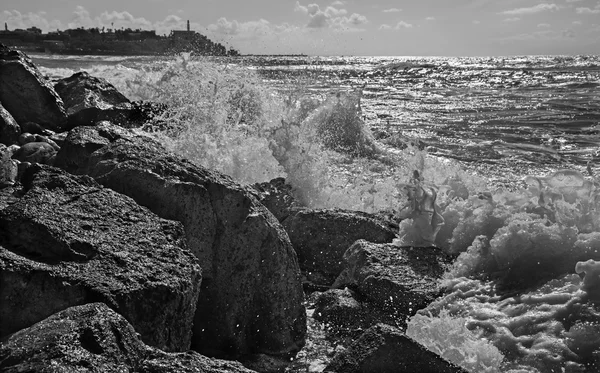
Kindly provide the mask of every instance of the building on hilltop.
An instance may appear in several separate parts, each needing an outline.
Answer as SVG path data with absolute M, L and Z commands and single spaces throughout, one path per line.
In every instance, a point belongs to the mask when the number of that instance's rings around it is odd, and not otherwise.
M 195 37 L 197 33 L 195 31 L 191 31 L 190 28 L 190 22 L 191 21 L 187 20 L 187 30 L 172 30 L 170 36 L 171 38 L 176 39 L 193 40 Z

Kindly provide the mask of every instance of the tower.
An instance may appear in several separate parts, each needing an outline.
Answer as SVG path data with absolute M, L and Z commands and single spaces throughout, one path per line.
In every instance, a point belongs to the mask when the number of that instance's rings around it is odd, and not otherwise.
M 8 31 L 7 23 L 5 21 L 5 31 Z
M 191 21 L 187 20 L 187 31 L 190 32 L 190 22 Z

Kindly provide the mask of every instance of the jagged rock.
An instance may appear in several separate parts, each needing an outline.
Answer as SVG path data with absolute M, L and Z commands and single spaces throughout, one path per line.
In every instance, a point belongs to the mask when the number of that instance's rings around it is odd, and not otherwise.
M 44 128 L 44 127 L 39 124 L 31 121 L 30 121 L 29 122 L 21 123 L 20 125 L 22 133 L 23 132 L 27 132 L 27 133 L 43 135 L 47 136 L 51 136 L 54 132 Z
M 344 269 L 335 282 L 332 287 L 337 288 L 349 287 L 354 289 L 360 294 L 373 303 L 397 314 L 399 320 L 403 320 L 410 315 L 429 304 L 441 294 L 439 280 L 453 260 L 441 250 L 434 247 L 423 248 L 399 247 L 392 244 L 376 244 L 359 239 L 344 255 Z
M 108 120 L 117 123 L 125 123 L 127 119 L 131 114 L 132 108 L 130 101 L 111 84 L 105 79 L 94 77 L 83 71 L 74 74 L 70 77 L 63 79 L 56 83 L 54 87 L 64 102 L 67 111 L 69 128 L 85 125 L 93 125 L 99 121 Z
M 18 138 L 18 142 L 21 146 L 22 145 L 36 141 L 36 137 L 35 135 L 28 132 L 23 132 Z
M 30 142 L 26 143 L 22 146 L 14 153 L 13 158 L 18 160 L 22 162 L 39 163 L 52 165 L 54 161 L 57 151 L 53 146 L 46 142 Z
M 17 161 L 11 159 L 12 155 L 12 151 L 7 147 L 3 144 L 0 144 L 0 189 L 8 186 L 12 186 L 16 181 L 18 173 L 18 166 Z
M 10 336 L 7 341 L 0 346 L 0 370 L 5 373 L 28 372 L 105 372 L 173 373 L 186 372 L 223 373 L 227 372 L 238 373 L 249 373 L 254 372 L 245 368 L 239 363 L 207 358 L 195 352 L 177 353 L 167 353 L 145 345 L 139 338 L 135 330 L 127 320 L 103 303 L 91 303 L 84 305 L 68 308 Z
M 180 223 L 159 218 L 147 209 L 138 205 L 130 198 L 103 187 L 88 176 L 72 176 L 61 170 L 46 165 L 32 165 L 25 172 L 21 180 L 24 189 L 0 194 L 0 318 L 0 338 L 26 327 L 68 307 L 96 301 L 104 302 L 128 319 L 148 344 L 167 350 L 186 350 L 190 345 L 192 324 L 201 280 L 200 268 L 195 257 L 185 247 L 183 228 Z
M 391 243 L 396 236 L 397 229 L 393 229 L 387 222 L 374 215 L 358 211 L 352 211 L 336 209 L 332 210 L 316 210 L 306 209 L 299 211 L 285 220 L 283 224 L 297 253 L 301 269 L 305 272 L 315 281 L 319 281 L 321 285 L 331 285 L 343 268 L 342 264 L 344 252 L 356 241 L 362 239 L 376 243 Z M 311 272 L 315 272 L 322 276 L 310 275 Z
M 0 104 L 0 144 L 10 145 L 16 143 L 18 139 L 21 132 L 21 129 L 15 120 L 9 112 Z
M 324 373 L 382 373 L 413 372 L 460 373 L 468 373 L 463 369 L 453 365 L 408 337 L 398 329 L 388 325 L 379 324 L 370 328 L 346 350 L 336 354 L 331 362 L 325 369 Z
M 313 318 L 324 323 L 332 324 L 338 327 L 347 328 L 357 328 L 364 327 L 366 319 L 369 316 L 367 308 L 356 299 L 356 294 L 351 290 L 346 288 L 344 289 L 331 289 L 321 294 L 316 298 L 315 307 L 313 314 Z
M 32 121 L 38 123 L 45 128 L 60 132 L 66 124 L 66 115 L 63 102 L 47 79 L 38 70 L 27 55 L 17 50 L 12 50 L 5 46 L 0 44 L 0 101 L 4 107 L 20 125 Z
M 72 172 L 88 174 L 104 185 L 131 197 L 161 217 L 181 221 L 185 227 L 188 247 L 199 258 L 203 271 L 203 283 L 194 325 L 194 348 L 203 353 L 214 355 L 223 354 L 230 356 L 259 353 L 274 355 L 297 352 L 303 344 L 306 331 L 306 319 L 300 275 L 296 255 L 284 230 L 271 213 L 246 190 L 226 176 L 203 168 L 170 154 L 158 143 L 146 137 L 133 135 L 118 127 L 102 123 L 95 127 L 79 127 L 72 130 L 57 157 L 56 164 Z
M 287 184 L 286 183 L 284 178 L 276 178 L 268 182 L 252 184 L 253 189 L 256 191 L 256 196 L 263 205 L 281 222 L 298 211 L 305 208 L 293 195 L 291 185 Z

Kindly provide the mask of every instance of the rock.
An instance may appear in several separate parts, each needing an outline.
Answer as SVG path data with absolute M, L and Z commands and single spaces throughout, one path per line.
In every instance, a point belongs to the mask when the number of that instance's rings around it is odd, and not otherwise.
M 337 288 L 349 287 L 354 289 L 360 294 L 373 303 L 396 314 L 399 320 L 403 320 L 429 304 L 441 294 L 439 280 L 453 260 L 441 250 L 434 247 L 423 248 L 399 247 L 392 244 L 375 244 L 359 239 L 344 255 L 344 269 L 335 282 L 332 287 Z
M 146 344 L 173 351 L 187 350 L 190 345 L 192 324 L 201 280 L 200 268 L 195 257 L 185 247 L 183 228 L 180 223 L 159 218 L 147 209 L 138 205 L 130 198 L 103 187 L 87 176 L 72 176 L 61 170 L 46 165 L 33 165 L 25 171 L 21 181 L 24 189 L 0 194 L 0 297 L 0 338 L 33 324 L 58 311 L 80 304 L 102 301 L 127 318 L 140 334 Z
M 34 65 L 28 56 L 19 51 L 10 49 L 2 45 L 0 49 L 0 101 L 4 107 L 12 116 L 19 125 L 32 121 L 40 124 L 45 128 L 60 132 L 66 125 L 66 115 L 63 102 L 50 83 L 39 71 Z
M 29 122 L 22 123 L 20 126 L 22 132 L 27 132 L 27 133 L 43 135 L 50 136 L 53 134 L 53 131 L 48 130 L 44 128 L 44 127 L 37 123 L 29 121 Z
M 356 329 L 364 327 L 367 323 L 366 320 L 369 316 L 367 308 L 357 300 L 357 295 L 351 290 L 346 288 L 344 289 L 331 289 L 319 295 L 316 300 L 313 316 L 316 320 L 342 328 L 351 328 Z
M 331 285 L 343 269 L 342 264 L 343 256 L 347 249 L 357 240 L 362 239 L 376 243 L 391 243 L 396 236 L 396 230 L 389 226 L 387 222 L 374 215 L 358 211 L 338 210 L 314 210 L 306 209 L 299 211 L 285 220 L 283 224 L 297 253 L 301 269 L 306 273 L 315 272 L 323 276 L 321 280 L 316 276 L 310 276 L 315 281 L 324 281 L 321 285 Z
M 5 187 L 14 185 L 16 181 L 18 173 L 18 166 L 17 161 L 11 159 L 13 153 L 4 145 L 0 143 L 0 189 Z
M 370 328 L 346 350 L 336 354 L 330 364 L 325 368 L 324 372 L 329 373 L 377 373 L 418 372 L 454 373 L 468 373 L 464 369 L 457 367 L 419 344 L 408 337 L 398 329 L 385 324 L 379 324 Z
M 21 148 L 14 153 L 13 158 L 23 162 L 47 164 L 52 165 L 55 157 L 57 153 L 56 149 L 46 142 L 29 142 L 20 147 Z
M 106 120 L 116 123 L 124 124 L 131 114 L 132 106 L 129 100 L 112 85 L 107 80 L 91 76 L 86 72 L 78 72 L 67 78 L 61 80 L 54 85 L 55 89 L 63 100 L 67 111 L 68 119 L 68 127 L 73 128 L 77 126 L 94 125 L 96 122 Z
M 262 183 L 257 183 L 251 186 L 256 191 L 255 195 L 262 204 L 281 222 L 298 211 L 305 208 L 293 195 L 292 190 L 292 186 L 286 183 L 284 178 L 276 178 L 268 182 Z
M 135 330 L 127 320 L 103 303 L 90 303 L 85 305 L 70 307 L 10 336 L 7 341 L 0 346 L 0 370 L 7 373 L 22 372 L 135 372 L 143 373 L 190 372 L 222 373 L 226 372 L 239 373 L 249 373 L 253 372 L 243 367 L 240 363 L 211 359 L 194 352 L 182 353 L 167 353 L 145 345 L 139 338 Z
M 129 196 L 161 217 L 181 221 L 185 227 L 188 247 L 199 258 L 203 273 L 203 283 L 194 325 L 193 348 L 204 354 L 234 356 L 263 353 L 271 355 L 293 354 L 303 346 L 306 330 L 306 316 L 303 304 L 303 294 L 296 255 L 285 232 L 274 216 L 245 189 L 226 176 L 203 168 L 168 153 L 160 144 L 146 137 L 134 135 L 123 129 L 106 123 L 102 123 L 95 127 L 78 127 L 71 131 L 57 157 L 56 164 L 72 172 L 88 174 L 107 187 Z
M 22 145 L 36 141 L 36 137 L 35 135 L 28 132 L 23 132 L 18 138 L 18 142 L 21 146 Z
M 10 145 L 16 143 L 18 139 L 21 132 L 21 129 L 15 120 L 9 112 L 0 104 L 0 144 Z

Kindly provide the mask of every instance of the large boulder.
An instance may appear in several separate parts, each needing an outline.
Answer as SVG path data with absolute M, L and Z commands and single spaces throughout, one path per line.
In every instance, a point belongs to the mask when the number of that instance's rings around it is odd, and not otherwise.
M 306 319 L 300 274 L 296 255 L 285 232 L 273 215 L 244 188 L 218 172 L 208 170 L 168 153 L 160 144 L 146 137 L 133 135 L 122 129 L 106 123 L 101 123 L 94 127 L 78 127 L 71 131 L 57 156 L 56 164 L 72 172 L 90 175 L 105 186 L 131 197 L 163 218 L 181 221 L 184 225 L 189 249 L 199 258 L 203 273 L 203 281 L 194 326 L 193 348 L 205 354 L 235 356 L 263 353 L 273 355 L 295 353 L 303 346 L 306 330 Z
M 30 58 L 20 51 L 10 49 L 0 43 L 0 101 L 4 107 L 19 124 L 33 121 L 53 131 L 60 131 L 64 129 L 67 120 L 63 102 L 50 83 L 39 71 L 32 62 Z
M 85 72 L 79 72 L 57 82 L 54 87 L 56 91 L 64 101 L 68 117 L 68 128 L 84 125 L 92 125 L 99 121 L 107 120 L 115 122 L 124 123 L 132 113 L 133 106 L 130 101 L 111 84 L 105 79 L 94 77 Z
M 0 307 L 0 338 L 29 326 L 67 307 L 98 301 L 102 301 L 127 318 L 141 335 L 143 341 L 159 348 L 174 351 L 186 350 L 190 347 L 192 325 L 201 279 L 201 271 L 196 258 L 186 249 L 183 228 L 180 223 L 160 218 L 131 199 L 101 186 L 88 176 L 73 176 L 59 169 L 43 165 L 33 165 L 25 171 L 21 180 L 24 189 L 6 188 L 0 192 Z
M 10 113 L 4 108 L 0 101 L 0 144 L 10 145 L 16 143 L 21 133 L 21 129 L 20 127 Z
M 408 337 L 398 329 L 388 325 L 379 324 L 370 328 L 347 349 L 336 354 L 324 371 L 326 373 L 382 373 L 413 372 L 460 373 L 468 373 L 463 369 L 453 365 Z
M 386 221 L 374 215 L 358 211 L 352 211 L 336 209 L 330 210 L 319 210 L 303 209 L 285 219 L 283 224 L 297 253 L 301 269 L 305 272 L 312 281 L 324 285 L 331 285 L 343 269 L 343 256 L 346 251 L 355 241 L 362 239 L 376 243 L 391 243 L 396 236 L 397 230 Z
M 376 244 L 359 239 L 344 255 L 344 269 L 334 283 L 333 288 L 351 287 L 371 302 L 385 309 L 393 311 L 402 320 L 424 307 L 442 294 L 440 279 L 452 262 L 452 258 L 447 255 L 440 249 L 433 247 L 422 248 L 408 247 L 399 247 L 392 244 Z
M 166 373 L 194 372 L 215 373 L 253 373 L 239 363 L 207 358 L 195 352 L 177 353 L 167 353 L 148 346 L 141 341 L 132 325 L 122 316 L 112 310 L 103 303 L 89 303 L 89 304 L 68 308 L 10 336 L 0 347 L 0 370 L 5 373 L 28 372 L 109 372 Z

